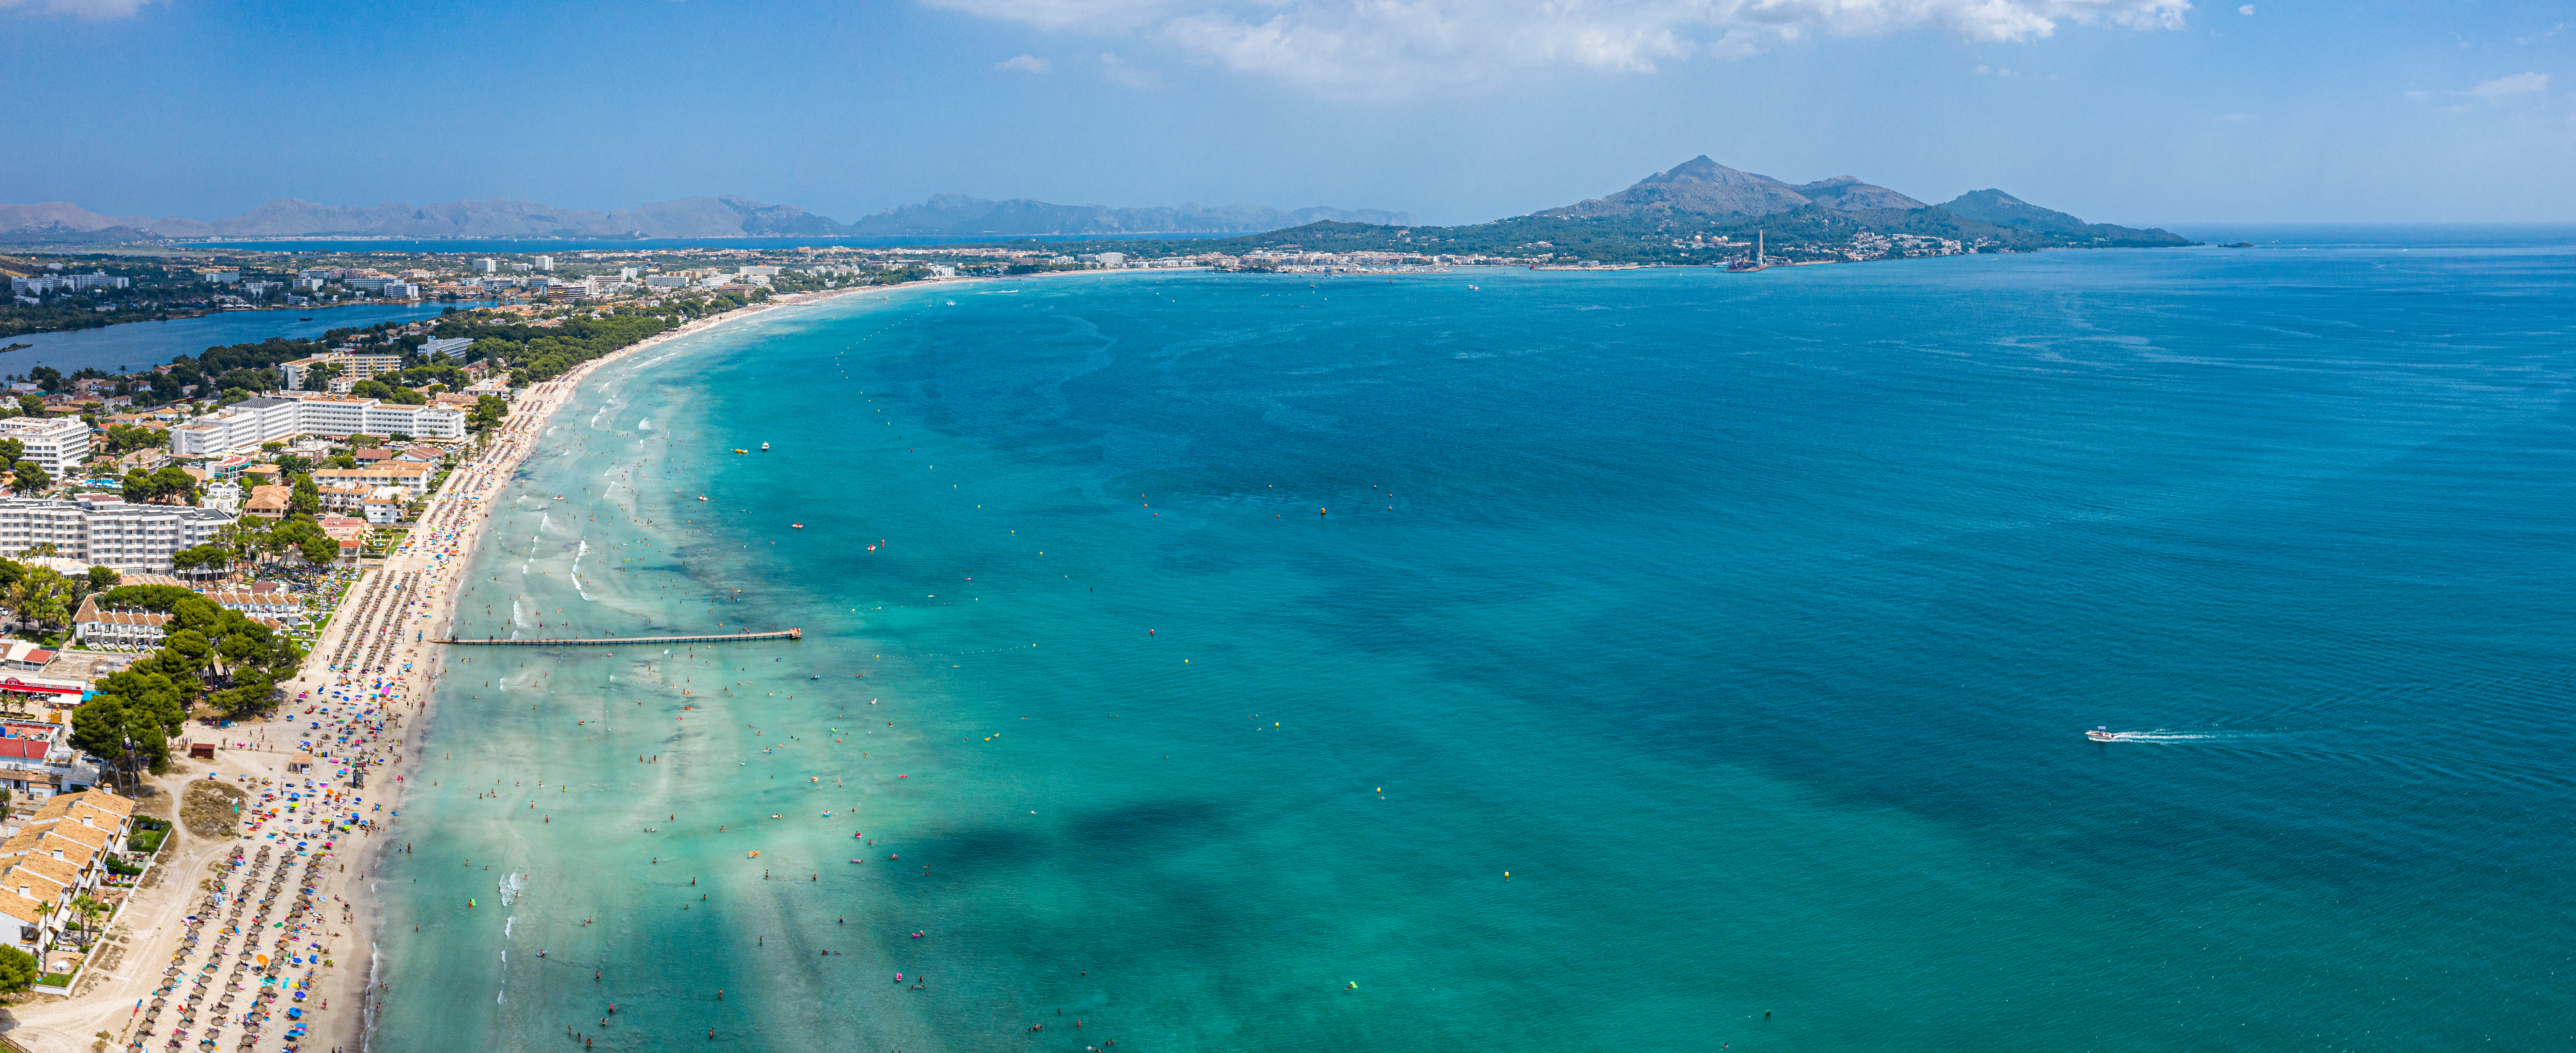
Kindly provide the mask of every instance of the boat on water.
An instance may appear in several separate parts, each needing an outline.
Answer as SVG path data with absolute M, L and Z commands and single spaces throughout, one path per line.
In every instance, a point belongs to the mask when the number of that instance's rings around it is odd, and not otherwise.
M 794 529 L 803 529 L 803 524 L 799 523 L 792 523 L 791 526 Z
M 708 500 L 708 497 L 704 495 L 699 495 L 696 499 L 703 502 Z
M 314 319 L 308 316 L 306 317 L 301 317 L 296 320 L 300 321 L 311 321 Z
M 2116 736 L 2107 730 L 2107 726 L 2101 726 L 2096 729 L 2086 731 L 2085 734 L 2088 740 L 2100 742 L 2109 742 L 2116 741 Z
M 770 445 L 767 441 L 760 444 L 760 450 L 766 452 L 770 450 Z

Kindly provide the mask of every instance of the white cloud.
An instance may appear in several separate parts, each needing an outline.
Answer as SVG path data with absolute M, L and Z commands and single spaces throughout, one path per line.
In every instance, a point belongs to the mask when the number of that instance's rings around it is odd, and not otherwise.
M 2483 81 L 2468 90 L 2454 93 L 2491 102 L 2498 102 L 2536 96 L 2545 95 L 2552 77 L 2547 73 L 2526 72 Z
M 2245 4 L 2236 8 L 2239 14 L 2245 16 L 2253 16 L 2256 12 L 2256 7 L 2252 4 Z
M 1662 63 L 1706 55 L 1742 55 L 1773 41 L 1819 34 L 1868 34 L 1931 26 L 1972 41 L 2024 41 L 2048 37 L 2068 23 L 2178 29 L 2190 0 L 924 0 L 938 6 L 1052 30 L 1137 39 L 1174 48 L 1193 60 L 1339 94 L 1377 94 L 1440 86 L 1474 88 L 1546 68 L 1649 73 Z
M 36 0 L 32 5 L 48 13 L 69 14 L 82 18 L 97 20 L 132 17 L 147 0 Z M 0 0 L 0 10 L 29 4 L 30 0 Z
M 999 71 L 1010 71 L 1036 74 L 1048 72 L 1052 67 L 1050 60 L 1025 54 L 994 64 L 992 69 Z

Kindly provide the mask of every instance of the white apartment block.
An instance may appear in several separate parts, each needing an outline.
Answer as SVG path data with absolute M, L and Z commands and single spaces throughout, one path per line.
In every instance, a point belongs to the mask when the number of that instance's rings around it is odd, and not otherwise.
M 93 495 L 76 500 L 0 498 L 0 556 L 16 557 L 38 544 L 52 543 L 60 556 L 98 566 L 106 566 L 123 571 L 167 571 L 172 569 L 172 553 L 207 542 L 235 517 L 216 509 L 150 504 L 129 504 L 108 495 Z
M 36 462 L 50 474 L 58 475 L 86 460 L 90 451 L 90 432 L 87 425 L 75 417 L 51 418 L 18 417 L 0 421 L 0 438 L 16 439 L 24 445 L 24 459 Z
M 419 354 L 426 358 L 445 352 L 460 359 L 472 343 L 472 338 L 430 338 L 419 349 Z
M 170 429 L 173 455 L 184 457 L 203 457 L 305 434 L 341 437 L 355 434 L 382 435 L 403 434 L 421 438 L 464 438 L 466 413 L 454 407 L 437 404 L 415 406 L 342 396 L 309 395 L 295 398 L 255 397 Z
M 285 384 L 290 389 L 303 390 L 306 375 L 317 365 L 331 365 L 336 371 L 331 384 L 333 391 L 343 393 L 358 380 L 400 371 L 403 360 L 402 355 L 358 354 L 331 352 L 323 355 L 289 361 L 279 365 Z
M 317 469 L 310 473 L 318 486 L 360 486 L 370 489 L 383 486 L 397 486 L 414 496 L 426 495 L 436 469 L 424 464 L 400 464 L 396 463 L 349 469 Z

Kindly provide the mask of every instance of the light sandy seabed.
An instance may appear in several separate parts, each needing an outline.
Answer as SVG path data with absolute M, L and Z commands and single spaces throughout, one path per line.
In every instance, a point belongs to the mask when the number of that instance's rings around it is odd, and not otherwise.
M 317 779 L 363 754 L 375 764 L 361 798 L 384 806 L 379 833 L 344 834 L 327 856 L 316 903 L 348 902 L 356 924 L 333 923 L 321 906 L 302 939 L 321 942 L 335 965 L 321 970 L 305 1004 L 306 1049 L 361 1048 L 380 910 L 373 888 L 387 847 L 399 847 L 398 811 L 445 656 L 432 637 L 451 613 L 462 568 L 470 564 L 495 500 L 520 463 L 533 452 L 549 420 L 590 374 L 622 358 L 782 307 L 886 288 L 863 287 L 791 296 L 671 330 L 585 364 L 565 376 L 527 389 L 481 455 L 456 470 L 438 491 L 405 542 L 352 588 L 316 643 L 299 676 L 280 685 L 291 699 L 271 719 L 193 733 L 189 741 L 222 743 L 214 762 L 177 762 L 172 773 L 152 781 L 165 794 L 179 795 L 195 779 L 282 778 L 305 721 L 293 695 L 326 692 L 336 681 L 386 680 L 385 730 L 373 743 L 337 751 L 318 766 Z M 257 837 L 199 838 L 178 823 L 163 854 L 164 875 L 133 895 L 114 927 L 129 939 L 116 969 L 90 968 L 70 996 L 24 1003 L 6 1013 L 0 1032 L 32 1053 L 87 1053 L 104 1030 L 112 1050 L 132 1043 L 138 1002 L 150 995 L 187 931 L 182 919 L 235 845 L 256 851 Z M 328 667 L 343 646 L 356 669 L 343 673 Z M 226 1027 L 226 1046 L 238 1041 L 239 1027 Z M 281 1019 L 264 1039 L 283 1033 Z

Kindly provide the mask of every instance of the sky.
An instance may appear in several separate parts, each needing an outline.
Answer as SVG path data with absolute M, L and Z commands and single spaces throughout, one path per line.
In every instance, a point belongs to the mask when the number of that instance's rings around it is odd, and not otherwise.
M 2576 221 L 2576 3 L 2509 0 L 2402 3 L 2143 0 L 878 0 L 636 0 L 599 4 L 0 0 L 0 50 L 15 89 L 0 118 L 0 202 L 70 201 L 103 214 L 221 219 L 278 196 L 339 205 L 510 197 L 598 210 L 726 192 L 848 220 L 940 193 L 1119 206 L 1244 203 L 1404 210 L 1423 223 L 1477 222 L 1597 197 L 1696 156 L 1795 182 L 1851 174 L 1933 203 L 1988 186 L 2095 221 L 2125 223 Z

